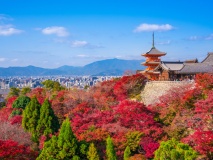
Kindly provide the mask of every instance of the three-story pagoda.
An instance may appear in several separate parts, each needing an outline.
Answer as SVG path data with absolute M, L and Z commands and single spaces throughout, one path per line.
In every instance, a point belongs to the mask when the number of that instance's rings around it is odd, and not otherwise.
M 159 72 L 154 71 L 155 68 L 159 65 L 161 61 L 160 57 L 166 55 L 166 53 L 164 52 L 162 52 L 156 49 L 154 45 L 154 32 L 153 35 L 153 39 L 152 48 L 147 52 L 141 55 L 144 56 L 146 59 L 146 61 L 141 64 L 147 67 L 144 71 L 141 72 L 149 79 L 152 80 L 158 80 L 159 78 Z

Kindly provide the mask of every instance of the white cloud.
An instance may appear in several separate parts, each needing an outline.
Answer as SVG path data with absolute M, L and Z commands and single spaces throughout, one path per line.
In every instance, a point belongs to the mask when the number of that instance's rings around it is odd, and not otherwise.
M 90 44 L 90 43 L 86 41 L 82 41 L 76 40 L 71 42 L 71 47 L 76 48 L 83 48 L 92 49 L 105 48 L 103 46 L 99 45 Z
M 48 35 L 54 34 L 58 36 L 59 37 L 65 37 L 69 35 L 69 32 L 65 29 L 67 28 L 56 26 L 51 26 L 53 27 L 49 27 L 42 29 L 42 33 Z
M 138 32 L 151 31 L 168 31 L 174 29 L 174 27 L 172 25 L 168 24 L 159 25 L 157 24 L 148 24 L 144 23 L 140 25 L 134 30 L 134 32 Z
M 71 42 L 71 46 L 74 47 L 84 47 L 88 45 L 89 43 L 86 41 L 80 41 L 76 40 L 76 41 Z
M 0 28 L 0 36 L 9 36 L 15 34 L 19 34 L 23 32 L 23 31 L 12 27 L 11 25 L 1 25 Z
M 0 62 L 4 62 L 6 59 L 7 58 L 0 58 Z

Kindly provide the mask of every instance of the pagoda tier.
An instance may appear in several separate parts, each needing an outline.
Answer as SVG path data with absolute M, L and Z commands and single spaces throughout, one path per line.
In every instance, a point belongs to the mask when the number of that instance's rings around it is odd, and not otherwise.
M 155 72 L 154 69 L 159 65 L 161 61 L 160 57 L 166 55 L 166 53 L 164 52 L 162 52 L 156 49 L 154 45 L 154 32 L 153 35 L 153 44 L 151 49 L 147 52 L 141 55 L 145 57 L 146 57 L 146 61 L 142 63 L 141 64 L 147 67 L 142 73 L 143 74 L 149 79 L 153 80 L 157 80 L 159 75 L 159 72 Z
M 144 54 L 142 54 L 142 56 L 147 57 L 160 57 L 166 55 L 166 53 L 164 52 L 162 52 L 158 50 L 153 46 L 150 50 L 151 51 L 149 51 Z
M 147 62 L 140 63 L 145 66 L 155 65 L 155 66 L 160 64 L 160 61 L 147 61 L 149 62 L 145 61 Z

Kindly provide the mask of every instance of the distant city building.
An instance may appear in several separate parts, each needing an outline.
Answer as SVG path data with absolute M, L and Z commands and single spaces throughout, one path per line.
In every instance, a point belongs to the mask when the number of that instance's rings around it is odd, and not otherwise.
M 87 86 L 91 86 L 90 87 L 100 82 L 101 82 L 115 78 L 120 77 L 118 76 L 94 76 L 96 77 L 90 76 L 72 76 L 62 77 L 52 76 L 49 76 L 45 77 L 18 77 L 0 78 L 0 89 L 4 89 L 2 90 L 8 89 L 9 91 L 10 87 L 16 87 L 21 89 L 22 88 L 27 87 L 34 88 L 39 87 L 43 87 L 43 85 L 41 83 L 46 80 L 50 80 L 59 82 L 61 85 L 69 89 L 73 87 L 79 88 L 80 89 L 84 89 L 86 85 Z

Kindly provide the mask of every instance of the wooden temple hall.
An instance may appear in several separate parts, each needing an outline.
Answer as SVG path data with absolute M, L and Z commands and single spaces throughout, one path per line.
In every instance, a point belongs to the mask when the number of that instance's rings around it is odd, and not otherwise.
M 203 61 L 199 63 L 197 59 L 182 61 L 184 62 L 178 61 L 161 61 L 161 57 L 166 55 L 166 53 L 160 51 L 155 48 L 154 41 L 154 32 L 153 35 L 153 39 L 152 48 L 147 52 L 141 55 L 146 58 L 146 61 L 141 64 L 147 67 L 146 68 L 146 69 L 142 71 L 137 71 L 140 73 L 144 74 L 148 79 L 153 80 L 185 80 L 185 79 L 189 80 L 194 78 L 195 74 L 200 73 L 212 73 L 213 75 L 213 52 L 209 52 L 206 57 Z

